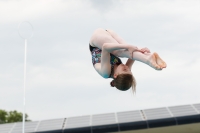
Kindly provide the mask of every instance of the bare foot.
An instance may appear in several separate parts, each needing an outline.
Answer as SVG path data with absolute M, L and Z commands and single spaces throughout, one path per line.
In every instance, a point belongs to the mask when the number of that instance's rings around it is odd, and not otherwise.
M 167 64 L 162 60 L 156 52 L 152 54 L 154 55 L 156 59 L 156 63 L 162 68 L 166 68 Z
M 149 66 L 150 66 L 155 69 L 158 70 L 162 70 L 162 67 L 157 64 L 157 60 L 155 59 L 157 59 L 155 55 L 155 53 L 151 54 L 148 60 L 148 62 Z

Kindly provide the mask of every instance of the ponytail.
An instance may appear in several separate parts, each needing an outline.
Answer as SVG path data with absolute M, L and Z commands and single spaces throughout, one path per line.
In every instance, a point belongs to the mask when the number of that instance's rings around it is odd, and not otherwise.
M 113 79 L 110 83 L 111 87 L 115 87 L 114 82 L 114 81 Z

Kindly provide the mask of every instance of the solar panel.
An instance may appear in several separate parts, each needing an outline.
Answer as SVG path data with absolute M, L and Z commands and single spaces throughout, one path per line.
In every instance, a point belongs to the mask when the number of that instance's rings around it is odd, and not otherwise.
M 103 125 L 112 124 L 116 124 L 116 122 L 115 113 L 108 113 L 106 114 L 92 115 L 92 126 Z
M 26 133 L 30 132 L 34 132 L 36 128 L 38 123 L 40 122 L 37 121 L 33 121 L 35 122 L 25 122 L 25 131 Z M 22 122 L 20 122 L 16 123 L 16 124 L 10 133 L 22 133 Z
M 0 133 L 9 133 L 15 125 L 15 123 L 12 123 L 8 124 L 0 124 Z
M 154 109 L 149 109 L 143 110 L 144 114 L 147 120 L 148 118 L 148 120 L 155 119 L 168 118 L 172 117 L 170 113 L 167 109 L 168 108 L 156 108 Z
M 193 115 L 197 114 L 196 110 L 190 105 L 183 105 L 181 106 L 177 106 L 169 107 L 169 110 L 172 112 L 173 116 L 176 116 L 174 117 L 178 116 Z
M 40 121 L 39 125 L 38 126 L 37 131 L 45 131 L 48 130 L 46 131 L 53 130 L 62 130 L 63 125 L 64 121 L 64 118 L 60 119 L 56 119 L 48 120 Z
M 117 113 L 118 123 L 132 122 L 137 121 L 142 121 L 143 119 L 141 112 L 139 110 L 137 111 L 133 111 L 119 112 Z
M 26 122 L 25 125 L 25 133 L 40 133 L 44 132 L 59 133 L 57 132 L 64 133 L 89 133 L 94 132 L 92 133 L 105 132 L 111 132 L 126 131 L 142 129 L 162 127 L 178 125 L 196 123 L 200 123 L 200 104 L 195 104 L 191 105 L 187 105 L 177 106 L 150 109 L 130 111 L 114 113 L 100 114 L 89 116 L 84 116 L 56 119 L 40 121 Z M 0 124 L 0 133 L 22 133 L 22 122 L 18 122 L 16 123 L 4 124 Z
M 71 128 L 85 127 L 89 127 L 91 122 L 90 118 L 92 117 L 88 116 L 81 116 L 79 117 L 75 117 L 67 118 L 65 125 L 65 127 L 66 129 Z
M 198 110 L 198 113 L 200 113 L 200 104 L 193 104 L 194 107 L 196 107 L 194 108 Z

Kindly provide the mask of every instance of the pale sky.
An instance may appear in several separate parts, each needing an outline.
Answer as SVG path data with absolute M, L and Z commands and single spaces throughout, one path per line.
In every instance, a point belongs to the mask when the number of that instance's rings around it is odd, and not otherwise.
M 200 0 L 150 0 L 51 0 L 5 0 L 0 2 L 0 97 L 0 108 L 8 111 L 15 110 L 23 112 L 23 87 L 24 53 L 24 40 L 18 35 L 18 24 L 24 21 L 28 21 L 34 26 L 34 34 L 32 38 L 28 40 L 27 53 L 26 105 L 26 112 L 32 121 L 76 116 L 145 109 L 189 104 L 200 103 L 200 85 L 199 81 L 200 67 L 200 4 Z M 112 29 L 126 41 L 130 44 L 140 47 L 147 47 L 153 52 L 157 51 L 167 64 L 167 68 L 161 71 L 157 71 L 144 64 L 139 62 L 135 62 L 132 70 L 137 82 L 137 92 L 135 97 L 130 90 L 125 92 L 119 91 L 109 85 L 111 79 L 104 79 L 98 75 L 92 66 L 88 43 L 92 33 L 98 28 Z M 127 60 L 123 58 L 123 63 Z

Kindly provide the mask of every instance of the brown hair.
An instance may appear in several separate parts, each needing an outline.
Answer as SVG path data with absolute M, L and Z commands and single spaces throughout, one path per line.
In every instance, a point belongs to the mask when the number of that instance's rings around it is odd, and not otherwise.
M 114 78 L 110 83 L 110 84 L 112 87 L 116 87 L 118 89 L 122 91 L 124 91 L 128 90 L 132 85 L 133 93 L 136 91 L 136 81 L 133 75 L 129 74 L 121 74 L 116 77 L 118 78 Z

